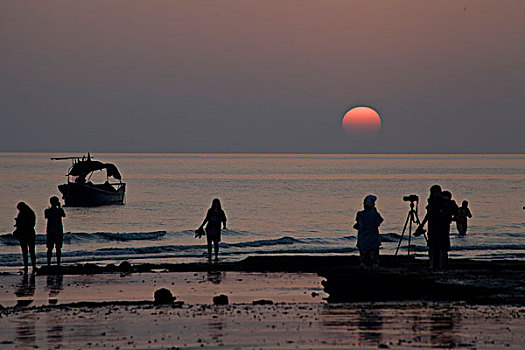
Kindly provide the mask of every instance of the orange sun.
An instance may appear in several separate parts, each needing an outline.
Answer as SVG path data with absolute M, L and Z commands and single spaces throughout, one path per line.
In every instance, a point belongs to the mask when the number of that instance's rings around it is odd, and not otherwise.
M 352 136 L 358 138 L 368 138 L 377 134 L 381 127 L 381 119 L 378 113 L 373 108 L 365 106 L 358 106 L 352 108 L 346 112 L 342 120 L 343 131 Z

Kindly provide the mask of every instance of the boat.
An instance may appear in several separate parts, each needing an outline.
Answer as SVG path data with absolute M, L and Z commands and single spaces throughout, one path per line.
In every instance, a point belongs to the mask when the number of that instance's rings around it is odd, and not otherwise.
M 70 157 L 50 158 L 53 160 L 72 160 L 72 164 L 67 173 L 67 183 L 59 185 L 58 188 L 63 196 L 65 206 L 76 207 L 90 207 L 117 204 L 124 204 L 126 185 L 122 180 L 122 176 L 115 165 L 110 163 L 105 163 L 92 159 L 90 154 L 88 153 L 87 157 Z M 106 180 L 104 183 L 96 184 L 91 181 L 91 177 L 95 171 L 101 171 L 106 170 Z M 119 181 L 110 183 L 110 177 Z

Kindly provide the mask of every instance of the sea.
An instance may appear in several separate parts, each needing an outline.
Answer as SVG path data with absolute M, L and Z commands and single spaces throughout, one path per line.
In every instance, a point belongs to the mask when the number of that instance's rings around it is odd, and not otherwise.
M 473 216 L 469 221 L 468 235 L 459 238 L 454 222 L 451 229 L 452 258 L 525 260 L 525 155 L 397 154 L 354 155 L 350 154 L 210 154 L 96 153 L 91 156 L 98 160 L 116 164 L 127 185 L 125 204 L 90 208 L 65 207 L 63 260 L 65 264 L 87 263 L 104 264 L 126 261 L 133 263 L 174 263 L 207 261 L 206 238 L 195 238 L 194 231 L 201 224 L 213 198 L 219 198 L 228 219 L 220 247 L 220 260 L 225 261 L 238 261 L 248 256 L 292 254 L 339 255 L 357 255 L 356 232 L 352 227 L 366 195 L 373 194 L 378 197 L 376 205 L 384 220 L 380 228 L 382 243 L 381 254 L 394 254 L 399 244 L 399 254 L 407 255 L 410 237 L 410 254 L 420 258 L 428 256 L 425 238 L 410 235 L 410 224 L 402 234 L 410 207 L 404 196 L 418 195 L 418 216 L 423 219 L 430 186 L 437 184 L 450 191 L 457 204 L 467 199 Z M 50 196 L 61 196 L 56 186 L 66 182 L 71 160 L 53 161 L 50 157 L 83 156 L 77 153 L 0 153 L 0 272 L 18 269 L 22 264 L 20 248 L 12 235 L 17 202 L 24 201 L 37 213 L 37 263 L 44 264 L 46 260 L 44 209 L 48 207 Z M 92 182 L 107 180 L 102 170 L 93 175 Z

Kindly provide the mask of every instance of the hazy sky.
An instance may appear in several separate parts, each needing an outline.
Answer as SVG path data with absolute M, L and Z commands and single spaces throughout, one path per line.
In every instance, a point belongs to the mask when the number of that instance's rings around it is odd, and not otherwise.
M 3 0 L 0 7 L 0 151 L 81 151 L 244 152 L 388 153 L 395 152 L 525 153 L 525 1 L 460 1 L 287 0 L 143 1 L 37 1 Z M 341 119 L 348 107 L 361 104 L 374 106 L 381 114 L 383 123 L 380 133 L 372 140 L 355 140 L 342 132 Z

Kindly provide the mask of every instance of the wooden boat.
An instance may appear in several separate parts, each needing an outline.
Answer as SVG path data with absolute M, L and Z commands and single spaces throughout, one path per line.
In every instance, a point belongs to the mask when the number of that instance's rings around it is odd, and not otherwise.
M 126 184 L 122 182 L 121 174 L 114 164 L 92 160 L 89 152 L 87 157 L 73 157 L 51 158 L 53 160 L 59 160 L 72 159 L 72 164 L 67 173 L 67 183 L 59 185 L 58 188 L 62 194 L 66 206 L 77 207 L 89 207 L 114 204 L 124 204 Z M 97 185 L 89 180 L 95 171 L 100 171 L 106 169 L 106 182 Z M 110 177 L 120 181 L 117 183 L 109 183 Z M 71 177 L 75 178 L 71 182 Z

